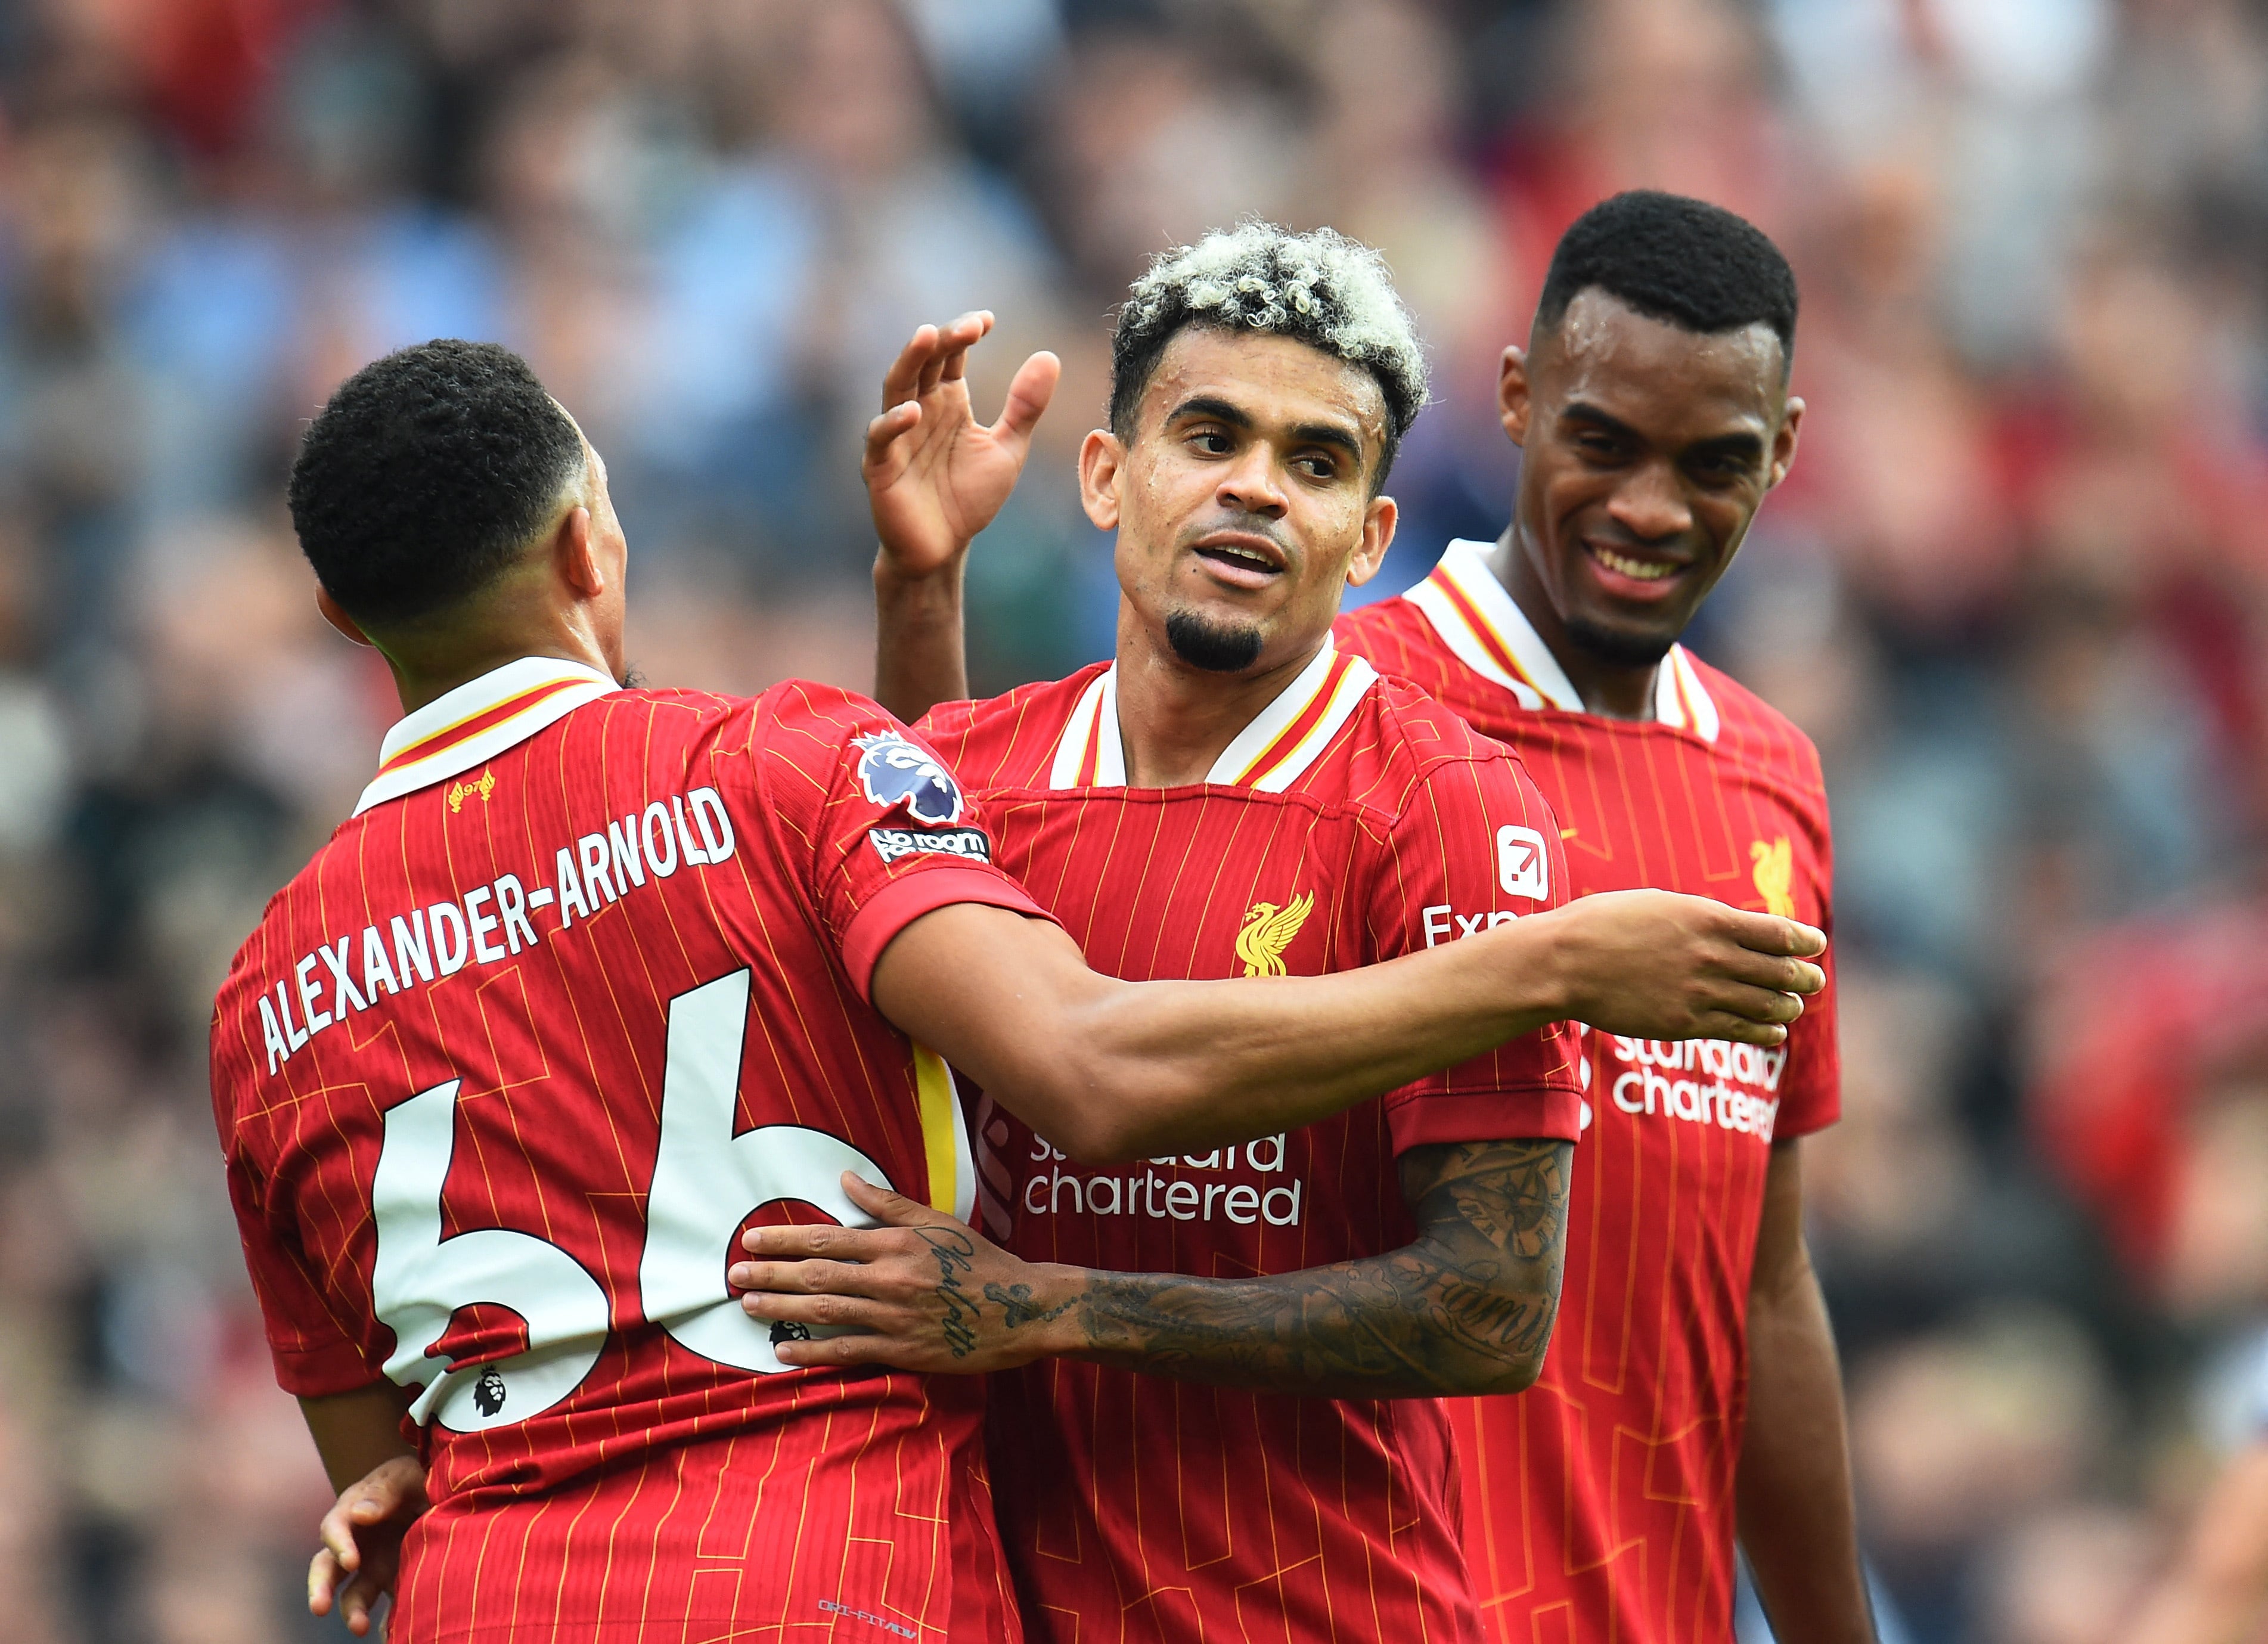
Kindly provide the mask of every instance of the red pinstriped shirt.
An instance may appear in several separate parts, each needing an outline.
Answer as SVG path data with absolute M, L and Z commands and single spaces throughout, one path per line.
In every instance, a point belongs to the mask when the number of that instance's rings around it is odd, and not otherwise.
M 1560 900 L 1565 874 L 1555 822 L 1515 759 L 1414 691 L 1329 646 L 1231 743 L 1203 785 L 1160 790 L 1127 788 L 1112 667 L 932 713 L 924 729 L 983 793 L 1003 861 L 1079 940 L 1094 967 L 1127 978 L 1265 977 L 1341 970 L 1447 941 Z M 990 1453 L 1003 1530 L 1029 1632 L 1069 1644 L 1193 1640 L 1464 1640 L 1474 1637 L 1441 1407 L 1429 1401 L 1338 1400 L 1261 1395 L 1056 1360 L 994 1377 Z M 1577 1134 L 1573 1036 L 1557 1027 L 1321 1124 L 1198 1155 L 1101 1169 L 1079 1166 L 1007 1115 L 979 1106 L 980 1205 L 985 1227 L 1024 1257 L 1116 1269 L 1233 1276 L 1282 1272 L 1388 1252 L 1414 1239 L 1395 1157 L 1423 1143 Z
M 1734 1537 L 1733 1485 L 1747 1397 L 1745 1315 L 1771 1140 L 1824 1128 L 1840 1111 L 1831 967 L 1830 992 L 1811 1000 L 1782 1051 L 1585 1038 L 1588 1129 L 1578 1150 L 1567 1266 L 1560 1315 L 1540 1382 L 1526 1395 L 1451 1404 L 1466 1497 L 1466 1545 L 1488 1638 L 1509 1644 L 1720 1644 L 1730 1639 Z M 1831 842 L 1817 756 L 1806 736 L 1760 699 L 1678 646 L 1662 662 L 1653 720 L 1630 723 L 1589 715 L 1549 651 L 1485 564 L 1485 544 L 1454 542 L 1431 577 L 1404 595 L 1342 618 L 1340 643 L 1434 695 L 1476 729 L 1513 746 L 1558 814 L 1573 894 L 1653 886 L 1791 915 L 1831 931 Z
M 981 1460 L 981 1390 L 961 1378 L 790 1370 L 727 1292 L 724 1272 L 752 1219 L 858 1217 L 837 1186 L 844 1167 L 968 1215 L 972 1160 L 947 1071 L 873 1012 L 865 988 L 881 947 L 913 918 L 958 900 L 1038 911 L 996 866 L 976 811 L 936 760 L 874 704 L 836 689 L 792 682 L 755 700 L 627 689 L 574 664 L 527 658 L 461 688 L 401 722 L 358 810 L 270 904 L 218 994 L 212 1035 L 212 1090 L 232 1195 L 283 1386 L 299 1395 L 338 1394 L 388 1376 L 418 1394 L 410 1413 L 438 1503 L 408 1544 L 394 1634 L 398 1640 L 990 1639 L 1014 1634 Z

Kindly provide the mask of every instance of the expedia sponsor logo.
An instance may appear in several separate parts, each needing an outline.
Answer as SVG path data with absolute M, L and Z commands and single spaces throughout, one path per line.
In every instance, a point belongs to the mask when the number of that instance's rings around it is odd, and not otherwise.
M 893 863 L 911 853 L 946 853 L 988 862 L 992 859 L 988 835 L 977 828 L 940 829 L 874 828 L 868 831 L 869 841 L 885 864 Z
M 1655 1115 L 1691 1123 L 1706 1124 L 1770 1141 L 1779 1102 L 1777 1094 L 1786 1065 L 1787 1051 L 1722 1041 L 1642 1042 L 1616 1036 L 1603 1043 L 1624 1065 L 1608 1086 L 1614 1105 L 1624 1113 L 1638 1116 Z

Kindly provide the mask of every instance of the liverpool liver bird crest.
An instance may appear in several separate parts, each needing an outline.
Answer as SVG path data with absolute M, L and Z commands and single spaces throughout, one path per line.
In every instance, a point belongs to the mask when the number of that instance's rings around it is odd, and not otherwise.
M 1287 973 L 1281 955 L 1300 931 L 1314 903 L 1314 894 L 1311 890 L 1282 905 L 1263 900 L 1249 909 L 1235 941 L 1236 956 L 1243 962 L 1247 977 L 1282 977 Z
M 1768 844 L 1761 839 L 1751 843 L 1750 852 L 1754 865 L 1752 880 L 1769 913 L 1788 918 L 1795 918 L 1796 907 L 1793 892 L 1793 867 L 1790 841 L 1783 835 Z

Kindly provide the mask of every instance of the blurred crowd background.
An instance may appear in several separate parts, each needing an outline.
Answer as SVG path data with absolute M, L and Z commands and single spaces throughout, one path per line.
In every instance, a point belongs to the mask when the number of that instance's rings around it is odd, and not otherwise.
M 633 657 L 651 681 L 750 691 L 791 674 L 868 685 L 870 538 L 855 463 L 884 364 L 916 323 L 985 306 L 1002 321 L 976 373 L 981 412 L 1030 348 L 1056 349 L 1067 373 L 1020 493 L 971 569 L 980 689 L 1066 671 L 1107 649 L 1114 594 L 1105 545 L 1077 510 L 1071 453 L 1103 406 L 1109 310 L 1145 255 L 1249 213 L 1381 245 L 1423 323 L 1440 385 L 1393 477 L 1404 525 L 1379 593 L 1421 576 L 1448 537 L 1499 531 L 1516 468 L 1491 401 L 1498 350 L 1521 336 L 1556 234 L 1593 200 L 1643 183 L 1723 202 L 1772 232 L 1800 274 L 1804 446 L 1695 639 L 1817 739 L 1836 807 L 1848 1086 L 1843 1125 L 1806 1146 L 1814 1243 L 1845 1349 L 1867 1548 L 1910 1638 L 1924 1644 L 2108 1644 L 2223 1456 L 2268 1425 L 2268 9 L 2252 0 L 8 0 L 0 39 L 0 1640 L 247 1644 L 334 1635 L 297 1610 L 311 1528 L 328 1495 L 291 1402 L 273 1388 L 224 1198 L 202 1059 L 212 988 L 265 900 L 349 809 L 394 711 L 386 674 L 320 626 L 279 498 L 297 431 L 340 378 L 381 350 L 443 334 L 521 348 L 608 456 L 633 549 Z

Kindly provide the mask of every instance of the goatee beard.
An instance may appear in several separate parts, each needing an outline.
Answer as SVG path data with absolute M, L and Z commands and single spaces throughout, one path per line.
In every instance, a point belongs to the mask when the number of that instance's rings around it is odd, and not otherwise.
M 1222 674 L 1238 674 L 1250 667 L 1258 658 L 1264 644 L 1262 631 L 1253 624 L 1215 623 L 1194 613 L 1176 612 L 1167 617 L 1166 634 L 1170 646 L 1180 660 L 1196 668 Z
M 1611 667 L 1628 668 L 1649 667 L 1658 664 L 1675 643 L 1675 636 L 1666 638 L 1627 633 L 1580 617 L 1569 617 L 1563 623 L 1569 642 L 1589 657 Z

